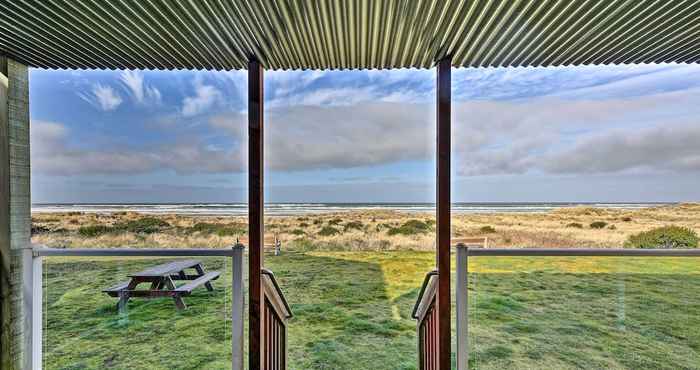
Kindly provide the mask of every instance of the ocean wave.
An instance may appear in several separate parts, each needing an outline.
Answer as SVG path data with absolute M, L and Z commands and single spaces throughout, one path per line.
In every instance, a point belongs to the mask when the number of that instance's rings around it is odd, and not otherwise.
M 246 203 L 233 203 L 229 204 L 221 203 L 211 204 L 199 203 L 189 204 L 34 204 L 31 212 L 42 213 L 58 213 L 73 212 L 96 213 L 108 213 L 130 211 L 148 214 L 212 215 L 217 216 L 247 216 L 248 209 Z M 355 204 L 343 203 L 334 204 L 330 203 L 272 203 L 265 206 L 265 215 L 278 216 L 300 215 L 314 213 L 330 213 L 347 211 L 382 210 L 415 213 L 434 212 L 435 204 L 423 203 L 359 203 Z M 490 203 L 454 203 L 452 207 L 452 213 L 492 213 L 509 212 L 513 213 L 536 212 L 540 213 L 562 208 L 580 206 L 599 208 L 630 209 L 637 209 L 672 204 L 670 203 Z

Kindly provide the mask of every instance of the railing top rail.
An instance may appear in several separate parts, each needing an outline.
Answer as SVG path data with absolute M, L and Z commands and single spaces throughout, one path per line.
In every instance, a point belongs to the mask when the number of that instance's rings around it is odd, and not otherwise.
M 185 248 L 181 249 L 177 248 L 158 249 L 140 248 L 92 248 L 88 249 L 84 248 L 49 248 L 38 246 L 33 246 L 33 253 L 35 257 L 50 256 L 98 257 L 206 257 L 215 256 L 230 257 L 234 255 L 236 248 L 243 248 L 242 244 L 231 248 L 214 249 L 198 248 Z
M 263 275 L 267 275 L 270 279 L 274 287 L 288 314 L 286 318 L 288 319 L 294 316 L 293 315 L 292 311 L 275 277 L 273 272 L 268 269 L 264 268 L 260 270 Z
M 551 256 L 599 256 L 622 257 L 626 256 L 633 257 L 637 256 L 642 257 L 700 257 L 700 249 L 635 249 L 609 248 L 472 248 L 458 243 L 457 248 L 464 248 L 467 252 L 469 256 Z
M 417 315 L 419 308 L 427 287 L 432 277 L 438 275 L 438 270 L 435 269 L 429 272 L 425 275 L 424 279 L 411 315 L 412 319 L 418 319 Z

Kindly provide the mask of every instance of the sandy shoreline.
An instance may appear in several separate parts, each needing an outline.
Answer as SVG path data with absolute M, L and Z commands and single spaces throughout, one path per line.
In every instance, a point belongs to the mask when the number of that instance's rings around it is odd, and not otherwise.
M 520 213 L 454 214 L 452 221 L 452 233 L 454 237 L 488 237 L 490 247 L 621 247 L 628 235 L 660 226 L 677 225 L 700 231 L 700 204 L 679 204 L 637 209 L 621 209 L 582 207 L 562 208 L 548 212 Z M 219 248 L 232 245 L 238 237 L 245 237 L 247 218 L 240 216 L 202 216 L 166 214 L 148 215 L 132 212 L 92 213 L 71 212 L 67 213 L 33 213 L 33 242 L 56 247 L 170 247 L 174 248 L 201 247 Z M 425 250 L 434 248 L 434 216 L 428 212 L 410 213 L 394 211 L 353 210 L 343 212 L 266 217 L 266 235 L 278 237 L 286 248 L 305 250 Z M 590 227 L 595 222 L 606 224 L 600 228 Z M 155 225 L 141 225 L 144 220 Z

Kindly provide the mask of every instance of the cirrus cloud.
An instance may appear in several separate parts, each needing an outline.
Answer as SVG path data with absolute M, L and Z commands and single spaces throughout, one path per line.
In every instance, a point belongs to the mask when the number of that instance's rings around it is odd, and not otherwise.
M 115 89 L 110 86 L 98 83 L 91 86 L 90 92 L 77 94 L 83 99 L 95 107 L 104 111 L 110 111 L 115 110 L 118 106 L 122 104 L 123 100 L 119 93 Z

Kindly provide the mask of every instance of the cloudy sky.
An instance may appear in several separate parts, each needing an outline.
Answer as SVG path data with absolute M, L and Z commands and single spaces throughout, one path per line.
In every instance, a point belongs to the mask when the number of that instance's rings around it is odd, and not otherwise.
M 662 65 L 564 68 L 453 70 L 453 200 L 475 202 L 548 201 L 700 201 L 700 66 Z M 246 199 L 247 128 L 246 123 L 246 72 L 64 71 L 31 70 L 30 89 L 33 202 L 240 202 Z M 267 200 L 274 202 L 432 202 L 435 196 L 434 70 L 400 70 L 396 71 L 270 72 L 265 73 Z

